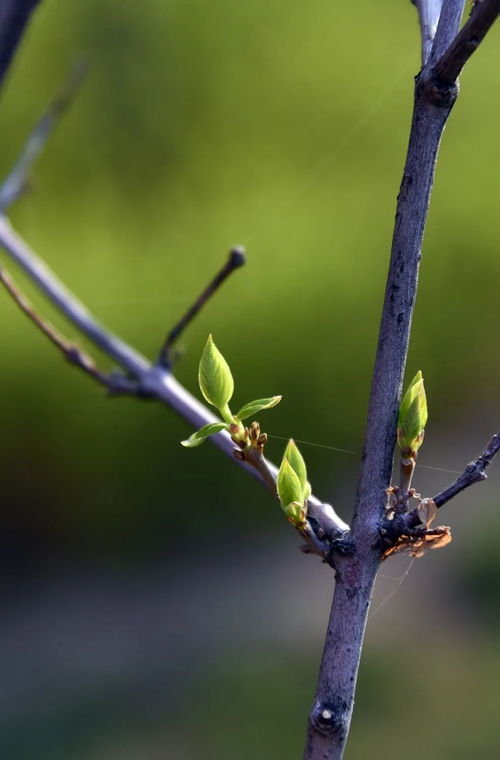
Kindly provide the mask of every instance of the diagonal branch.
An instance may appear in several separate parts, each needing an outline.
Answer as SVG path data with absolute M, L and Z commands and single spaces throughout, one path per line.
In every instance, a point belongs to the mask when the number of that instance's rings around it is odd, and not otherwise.
M 478 482 L 484 481 L 487 477 L 485 470 L 491 463 L 494 458 L 500 451 L 500 433 L 496 433 L 479 456 L 467 465 L 463 473 L 458 477 L 456 481 L 432 498 L 437 507 L 441 507 L 452 499 L 462 491 Z M 417 510 L 414 510 L 405 516 L 403 528 L 412 528 L 421 523 Z
M 230 251 L 228 259 L 226 263 L 204 290 L 179 321 L 169 332 L 160 353 L 158 360 L 158 364 L 166 368 L 170 367 L 172 363 L 172 347 L 188 324 L 193 320 L 209 299 L 220 287 L 227 278 L 237 269 L 245 264 L 245 253 L 242 248 L 236 247 Z
M 442 7 L 430 55 L 428 61 L 429 66 L 434 66 L 445 52 L 454 39 L 457 34 L 463 14 L 465 5 L 465 0 L 443 0 Z
M 112 393 L 135 393 L 135 387 L 132 382 L 117 374 L 107 375 L 99 370 L 91 357 L 78 346 L 72 343 L 65 338 L 47 321 L 38 314 L 24 294 L 18 287 L 4 268 L 0 267 L 0 281 L 4 286 L 15 302 L 22 311 L 61 352 L 68 361 L 81 369 L 99 383 L 104 386 Z
M 55 125 L 72 100 L 83 80 L 86 70 L 84 63 L 76 64 L 67 81 L 32 130 L 25 143 L 22 153 L 5 179 L 0 189 L 0 212 L 4 211 L 18 199 L 26 189 L 29 171 L 43 149 Z
M 480 0 L 475 5 L 470 17 L 436 64 L 435 69 L 435 76 L 444 84 L 451 84 L 455 82 L 468 59 L 475 52 L 488 31 L 500 14 L 500 0 Z
M 493 459 L 500 450 L 500 433 L 496 433 L 492 438 L 478 458 L 469 463 L 462 474 L 455 482 L 432 498 L 437 507 L 441 507 L 463 490 L 476 483 L 485 480 L 487 477 L 485 470 L 491 463 Z
M 14 231 L 6 218 L 0 215 L 0 244 L 23 269 L 38 287 L 67 318 L 102 351 L 124 368 L 134 381 L 128 389 L 120 380 L 120 388 L 129 393 L 133 387 L 135 395 L 153 398 L 167 405 L 194 427 L 199 428 L 218 420 L 212 412 L 187 391 L 174 377 L 171 372 L 162 367 L 153 364 L 133 348 L 102 326 Z M 335 512 L 331 506 L 311 495 L 309 502 L 309 511 L 327 536 L 335 538 L 344 534 L 350 528 Z M 234 458 L 234 445 L 229 435 L 223 431 L 211 437 L 211 442 L 234 461 L 239 461 Z M 262 481 L 256 469 L 245 462 L 238 462 L 243 468 Z M 268 463 L 270 471 L 275 479 L 278 470 L 272 463 Z

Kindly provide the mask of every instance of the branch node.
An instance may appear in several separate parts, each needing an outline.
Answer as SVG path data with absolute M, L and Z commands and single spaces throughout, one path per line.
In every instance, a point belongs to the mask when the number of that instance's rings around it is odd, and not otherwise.
M 427 101 L 438 108 L 450 111 L 457 99 L 459 92 L 459 87 L 458 82 L 448 82 L 440 77 L 436 69 L 432 69 L 428 75 L 420 75 L 417 80 L 417 87 L 420 91 Z
M 310 722 L 313 728 L 322 735 L 329 737 L 338 736 L 339 738 L 346 734 L 348 728 L 350 713 L 348 704 L 344 700 L 341 699 L 329 702 L 316 703 L 310 715 Z

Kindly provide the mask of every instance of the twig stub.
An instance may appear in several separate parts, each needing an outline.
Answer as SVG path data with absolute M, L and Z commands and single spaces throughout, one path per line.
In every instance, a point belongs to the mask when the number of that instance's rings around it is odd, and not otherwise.
M 157 364 L 162 368 L 170 369 L 173 363 L 172 348 L 174 344 L 186 327 L 195 317 L 211 297 L 220 287 L 230 274 L 245 264 L 246 260 L 245 252 L 242 247 L 234 247 L 230 252 L 227 261 L 204 290 L 176 324 L 169 332 L 158 357 Z

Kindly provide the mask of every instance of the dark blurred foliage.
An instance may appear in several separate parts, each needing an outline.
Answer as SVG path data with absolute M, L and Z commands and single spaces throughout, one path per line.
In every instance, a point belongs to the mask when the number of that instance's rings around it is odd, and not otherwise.
M 9 170 L 27 133 L 80 56 L 91 66 L 84 86 L 55 132 L 32 177 L 32 190 L 11 212 L 18 230 L 104 323 L 153 358 L 167 330 L 216 271 L 234 243 L 247 246 L 249 266 L 235 274 L 184 335 L 177 377 L 196 394 L 196 364 L 209 331 L 230 362 L 236 381 L 235 403 L 282 392 L 283 403 L 260 418 L 267 433 L 355 451 L 360 451 L 398 187 L 406 145 L 419 46 L 415 11 L 410 2 L 357 3 L 214 0 L 68 3 L 42 0 L 5 85 L 0 115 L 2 172 Z M 187 452 L 177 443 L 191 431 L 171 411 L 151 402 L 105 398 L 98 387 L 66 365 L 1 292 L 1 391 L 2 562 L 9 603 L 16 604 L 17 590 L 62 576 L 73 566 L 127 569 L 174 561 L 196 568 L 200 554 L 222 561 L 213 544 L 244 545 L 290 530 L 269 495 L 210 446 Z M 498 159 L 498 29 L 494 29 L 469 65 L 443 142 L 426 238 L 407 374 L 424 371 L 431 415 L 420 462 L 459 471 L 498 427 L 498 194 L 500 170 Z M 473 680 L 457 698 L 456 681 L 474 676 L 464 641 L 448 652 L 442 635 L 438 664 L 431 659 L 429 640 L 392 659 L 389 648 L 367 652 L 349 757 L 366 757 L 377 741 L 388 756 L 410 755 L 408 734 L 420 748 L 426 736 L 436 758 L 498 755 L 498 740 L 487 718 L 471 717 L 475 743 L 465 741 L 459 715 L 473 708 Z M 255 712 L 260 714 L 259 730 L 279 740 L 272 758 L 298 756 L 321 640 L 320 629 L 311 647 L 272 657 L 275 641 L 264 651 L 216 664 L 194 687 L 202 709 L 180 694 L 165 730 L 178 719 L 185 730 L 168 757 L 232 757 L 231 745 L 243 724 L 250 737 L 238 757 L 265 757 L 251 738 Z M 140 700 L 92 690 L 81 708 L 66 699 L 66 713 L 48 701 L 37 725 L 33 714 L 22 709 L 5 734 L 11 758 L 153 758 L 165 740 L 162 686 L 138 686 L 138 695 L 150 694 L 142 711 Z M 498 635 L 498 628 L 482 629 L 476 604 L 498 596 L 498 566 L 489 523 L 498 505 L 498 476 L 469 497 L 460 497 L 442 520 L 456 527 L 457 540 L 432 567 L 446 578 L 444 597 L 468 609 L 476 637 Z M 349 518 L 356 488 L 357 457 L 303 445 L 314 490 Z M 500 665 L 493 646 L 483 644 L 476 667 L 490 670 L 480 691 L 499 706 L 491 678 Z M 130 749 L 96 749 L 95 736 L 126 735 L 131 712 L 136 715 Z M 428 495 L 448 483 L 454 474 L 421 470 L 416 486 Z M 73 339 L 80 339 L 11 266 L 37 306 Z M 292 566 L 298 574 L 307 560 L 293 553 L 294 537 L 288 535 Z M 278 460 L 285 441 L 270 439 L 269 455 Z M 73 752 L 70 742 L 87 733 L 90 743 Z M 444 703 L 427 705 L 439 682 Z M 388 720 L 402 706 L 399 735 Z M 417 563 L 423 587 L 436 580 Z M 447 728 L 438 727 L 447 702 L 451 704 Z M 27 714 L 33 730 L 21 738 Z M 290 604 L 298 604 L 290 583 Z

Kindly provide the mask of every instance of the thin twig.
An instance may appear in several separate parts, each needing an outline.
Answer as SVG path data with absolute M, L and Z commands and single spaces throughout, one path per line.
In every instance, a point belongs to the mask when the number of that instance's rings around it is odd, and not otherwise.
M 35 8 L 38 4 L 39 0 L 3 0 L 0 3 L 0 84 L 1 84 L 10 65 L 14 54 L 24 32 L 31 15 Z
M 422 67 L 426 64 L 430 54 L 440 15 L 442 6 L 442 0 L 411 0 L 417 8 L 421 32 L 422 58 Z
M 482 0 L 476 4 L 470 17 L 435 66 L 435 75 L 443 84 L 451 84 L 455 82 L 468 59 L 474 53 L 500 13 L 500 0 Z
M 97 367 L 94 360 L 82 349 L 65 338 L 47 321 L 36 312 L 32 305 L 4 268 L 0 267 L 0 281 L 4 286 L 15 302 L 24 313 L 62 353 L 66 359 L 92 377 L 95 381 L 104 386 L 112 393 L 129 393 L 136 395 L 136 386 L 126 378 L 116 373 L 108 375 L 100 371 Z
M 4 180 L 0 189 L 0 211 L 4 211 L 18 199 L 25 191 L 28 184 L 28 174 L 33 164 L 42 151 L 51 132 L 59 119 L 74 97 L 82 82 L 86 71 L 86 66 L 81 62 L 76 64 L 67 81 L 34 127 L 25 143 L 22 153 L 7 176 Z
M 71 322 L 103 351 L 132 375 L 137 376 L 149 368 L 149 362 L 131 347 L 109 332 L 98 323 L 86 307 L 77 299 L 45 264 L 14 231 L 7 218 L 0 215 L 0 244 L 16 262 L 28 275 L 37 286 L 67 318 Z
M 170 367 L 172 363 L 171 349 L 173 345 L 182 332 L 219 288 L 228 277 L 237 269 L 245 264 L 245 253 L 243 248 L 237 247 L 230 251 L 228 259 L 226 263 L 187 311 L 175 326 L 171 329 L 161 350 L 158 359 L 158 364 L 166 368 Z
M 484 481 L 487 477 L 485 470 L 491 463 L 494 458 L 500 451 L 500 433 L 496 433 L 479 456 L 467 465 L 464 471 L 456 480 L 456 481 L 433 497 L 434 502 L 438 508 L 441 507 L 452 499 L 462 491 L 478 482 Z M 414 510 L 405 516 L 402 527 L 411 529 L 420 523 L 420 518 L 416 510 Z

